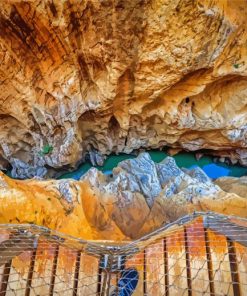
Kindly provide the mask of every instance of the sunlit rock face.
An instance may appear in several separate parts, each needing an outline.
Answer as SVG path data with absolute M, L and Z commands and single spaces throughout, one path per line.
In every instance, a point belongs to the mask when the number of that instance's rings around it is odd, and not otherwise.
M 13 166 L 15 175 L 22 178 L 46 175 L 46 167 L 58 168 L 69 165 L 73 166 L 89 152 L 100 151 L 96 161 L 102 162 L 100 155 L 108 154 L 112 152 L 130 152 L 141 147 L 154 148 L 168 146 L 190 150 L 205 149 L 224 150 L 232 153 L 243 164 L 247 165 L 246 141 L 247 119 L 247 68 L 246 64 L 247 50 L 247 7 L 245 1 L 169 0 L 91 0 L 77 1 L 61 0 L 33 1 L 2 0 L 0 11 L 0 141 L 1 167 L 6 168 L 9 163 Z
M 247 176 L 244 176 L 239 178 L 229 177 L 222 177 L 216 180 L 215 183 L 223 189 L 224 191 L 237 194 L 238 195 L 247 198 Z
M 69 180 L 52 180 L 48 181 L 35 179 L 22 181 L 11 179 L 1 173 L 0 184 L 0 223 L 33 223 L 55 229 L 61 232 L 86 239 L 104 239 L 120 241 L 137 238 L 167 223 L 174 221 L 180 217 L 195 211 L 213 211 L 229 215 L 236 215 L 247 218 L 247 196 L 242 193 L 247 191 L 247 183 L 241 181 L 239 187 L 236 180 L 234 190 L 224 189 L 224 180 L 219 180 L 219 186 L 213 183 L 204 173 L 201 169 L 183 170 L 178 168 L 173 158 L 168 157 L 160 163 L 156 164 L 152 161 L 148 153 L 142 153 L 135 159 L 123 161 L 113 171 L 112 176 L 106 176 L 96 169 L 92 167 L 80 181 Z
M 112 176 L 106 176 L 96 169 L 92 168 L 82 177 L 82 181 L 87 184 L 90 190 L 86 190 L 87 194 L 92 196 L 98 203 L 105 204 L 104 207 L 98 208 L 102 216 L 106 212 L 104 208 L 109 206 L 112 202 L 111 211 L 111 218 L 127 237 L 135 238 L 154 230 L 164 224 L 169 223 L 183 216 L 196 210 L 203 211 L 213 211 L 229 215 L 235 215 L 243 217 L 247 217 L 247 196 L 234 191 L 222 189 L 220 184 L 224 184 L 224 181 L 219 182 L 220 187 L 214 183 L 199 167 L 191 170 L 178 168 L 173 158 L 168 157 L 161 162 L 157 164 L 152 161 L 148 153 L 141 153 L 137 158 L 123 161 L 113 171 Z M 246 183 L 236 181 L 236 188 L 242 192 L 247 189 Z M 97 222 L 93 214 L 90 221 L 95 225 L 103 220 Z

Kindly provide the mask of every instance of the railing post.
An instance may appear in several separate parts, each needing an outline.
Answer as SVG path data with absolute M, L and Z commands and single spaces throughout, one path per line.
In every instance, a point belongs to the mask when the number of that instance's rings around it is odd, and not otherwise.
M 205 227 L 204 229 L 205 246 L 206 250 L 207 266 L 208 272 L 209 284 L 210 292 L 210 296 L 214 296 L 215 295 L 215 291 L 213 279 L 213 273 L 212 258 L 210 249 L 209 240 L 208 231 Z
M 192 296 L 192 289 L 191 276 L 191 272 L 190 259 L 189 252 L 188 239 L 186 226 L 184 226 L 184 234 L 185 248 L 186 262 L 186 266 L 187 282 L 188 292 L 188 296 Z
M 74 280 L 73 289 L 73 296 L 76 296 L 77 295 L 78 285 L 79 278 L 80 268 L 81 255 L 81 251 L 78 251 L 77 254 L 75 266 Z
M 27 281 L 26 285 L 25 296 L 29 296 L 30 294 L 32 282 L 33 275 L 35 263 L 37 249 L 35 248 L 32 252 L 30 265 L 28 275 Z
M 9 276 L 11 268 L 12 260 L 8 261 L 10 262 L 5 263 L 5 266 L 4 266 L 2 279 L 0 291 L 0 296 L 5 296 L 6 294 L 8 283 Z
M 143 295 L 146 296 L 147 296 L 147 284 L 146 279 L 147 281 L 146 274 L 146 251 L 144 248 L 143 255 Z
M 53 296 L 53 294 L 55 282 L 57 267 L 58 258 L 59 250 L 59 244 L 57 244 L 55 248 L 54 259 L 53 261 L 52 272 L 51 278 L 50 285 L 49 295 L 52 296 Z
M 231 274 L 233 289 L 234 296 L 241 296 L 240 282 L 239 279 L 238 268 L 236 252 L 234 244 L 232 240 L 228 238 L 227 239 L 227 243 L 228 249 L 229 259 Z
M 169 272 L 168 265 L 168 258 L 167 243 L 166 236 L 163 240 L 163 245 L 164 261 L 164 270 L 165 276 L 164 274 L 165 280 L 165 296 L 169 296 L 169 281 L 168 270 Z
M 102 283 L 101 284 L 102 280 L 102 270 L 101 261 L 99 258 L 98 268 L 97 283 L 97 291 L 96 295 L 98 296 L 102 295 L 99 293 L 101 293 Z

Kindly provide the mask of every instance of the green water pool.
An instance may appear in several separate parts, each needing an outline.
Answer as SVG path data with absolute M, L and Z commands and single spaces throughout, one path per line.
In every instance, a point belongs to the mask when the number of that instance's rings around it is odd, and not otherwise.
M 212 157 L 208 156 L 203 156 L 200 160 L 196 160 L 195 154 L 187 152 L 181 152 L 174 156 L 173 156 L 178 166 L 186 168 L 192 168 L 198 166 L 203 169 L 208 176 L 214 179 L 219 177 L 226 176 L 230 176 L 239 177 L 247 175 L 247 167 L 243 167 L 239 165 L 228 165 L 224 163 L 214 163 Z M 117 166 L 119 162 L 128 159 L 137 157 L 135 155 L 129 154 L 121 154 L 117 155 L 112 155 L 108 156 L 103 167 L 97 166 L 96 168 L 105 173 L 110 174 L 113 168 Z M 78 167 L 75 171 L 66 173 L 59 177 L 58 179 L 70 178 L 78 180 L 84 174 L 92 167 L 91 163 L 87 162 Z M 161 161 L 169 155 L 164 151 L 158 151 L 147 151 L 150 155 L 153 161 L 157 162 Z

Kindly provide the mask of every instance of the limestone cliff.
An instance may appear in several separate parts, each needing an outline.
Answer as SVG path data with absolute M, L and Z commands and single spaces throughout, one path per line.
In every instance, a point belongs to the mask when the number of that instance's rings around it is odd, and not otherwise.
M 247 198 L 247 176 L 244 176 L 239 178 L 229 177 L 222 177 L 216 180 L 215 183 L 223 189 L 224 191 L 237 194 L 238 195 Z
M 107 239 L 120 240 L 137 238 L 159 227 L 165 223 L 171 222 L 182 216 L 195 210 L 206 211 L 213 211 L 229 215 L 236 215 L 247 218 L 247 183 L 240 182 L 241 196 L 236 181 L 234 190 L 222 189 L 211 181 L 199 168 L 191 170 L 182 170 L 178 168 L 172 158 L 168 157 L 159 164 L 155 164 L 151 159 L 148 153 L 141 153 L 138 158 L 121 162 L 118 167 L 114 169 L 112 176 L 105 176 L 94 168 L 90 169 L 86 175 L 80 181 L 68 180 L 53 180 L 48 181 L 35 179 L 23 181 L 11 179 L 1 173 L 0 186 L 0 223 L 33 223 L 55 229 L 61 232 L 86 239 Z
M 2 169 L 12 164 L 14 175 L 24 178 L 37 175 L 45 176 L 47 167 L 73 166 L 89 152 L 100 151 L 99 157 L 95 161 L 101 161 L 100 154 L 108 154 L 112 152 L 130 152 L 141 147 L 154 148 L 167 146 L 192 150 L 203 149 L 224 150 L 234 158 L 240 160 L 242 164 L 247 164 L 246 140 L 247 120 L 247 67 L 246 63 L 247 51 L 247 8 L 245 0 L 232 1 L 186 0 L 42 0 L 2 0 L 0 10 L 0 161 Z

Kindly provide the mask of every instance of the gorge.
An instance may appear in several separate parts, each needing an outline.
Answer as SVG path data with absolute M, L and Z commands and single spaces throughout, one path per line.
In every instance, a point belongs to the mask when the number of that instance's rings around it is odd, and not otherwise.
M 59 231 L 68 234 L 86 239 L 110 239 L 118 241 L 137 238 L 159 227 L 165 223 L 171 222 L 184 215 L 196 211 L 215 211 L 219 213 L 247 218 L 247 177 L 235 178 L 218 178 L 214 183 L 199 167 L 192 169 L 179 169 L 172 157 L 167 157 L 160 163 L 154 163 L 148 153 L 141 153 L 138 157 L 120 162 L 117 167 L 113 169 L 112 176 L 105 175 L 93 167 L 77 181 L 71 179 L 53 180 L 39 180 L 35 179 L 22 181 L 12 179 L 1 173 L 0 194 L 1 201 L 0 208 L 0 223 L 30 223 L 45 226 Z
M 0 223 L 34 223 L 87 239 L 110 239 L 117 240 L 138 238 L 160 226 L 195 210 L 212 211 L 246 217 L 247 123 L 247 8 L 245 0 L 234 1 L 194 0 L 32 0 L 28 1 L 2 0 L 0 12 L 0 169 L 8 175 L 1 173 L 0 192 Z M 213 159 L 228 163 L 223 165 L 213 163 Z M 194 166 L 199 164 L 206 173 Z M 223 172 L 218 174 L 219 165 Z M 105 174 L 90 165 L 101 169 Z
M 247 9 L 244 1 L 217 1 L 197 0 L 171 1 L 167 0 L 95 1 L 91 0 L 77 1 L 61 0 L 45 1 L 23 1 L 11 0 L 2 2 L 0 18 L 1 99 L 0 140 L 1 168 L 6 169 L 11 165 L 16 175 L 24 178 L 43 177 L 54 168 L 74 167 L 85 158 L 86 153 L 98 154 L 97 162 L 101 163 L 103 156 L 112 153 L 130 153 L 134 150 L 150 148 L 171 147 L 194 151 L 201 149 L 209 149 L 214 154 L 229 157 L 243 165 L 247 165 L 246 146 L 246 57 L 247 53 L 246 44 L 247 37 L 246 22 Z
M 234 296 L 247 295 L 247 0 L 0 0 L 0 296 L 93 296 L 190 296 L 211 295 Z

